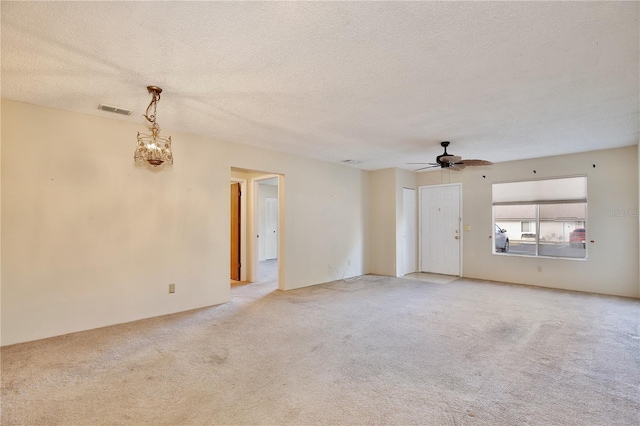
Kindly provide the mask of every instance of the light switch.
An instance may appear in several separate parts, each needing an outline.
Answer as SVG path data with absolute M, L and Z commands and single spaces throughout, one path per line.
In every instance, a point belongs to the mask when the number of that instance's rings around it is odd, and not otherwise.
M 465 231 L 471 231 L 471 226 L 469 225 L 465 225 L 464 228 Z

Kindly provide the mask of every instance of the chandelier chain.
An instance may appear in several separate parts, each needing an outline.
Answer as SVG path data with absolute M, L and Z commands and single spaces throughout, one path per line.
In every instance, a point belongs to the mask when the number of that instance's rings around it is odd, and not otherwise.
M 160 99 L 160 95 L 161 94 L 154 90 L 152 92 L 152 99 L 149 105 L 146 110 L 146 112 L 144 116 L 148 121 L 156 126 L 157 124 L 156 125 L 157 104 Z M 153 114 L 150 114 L 150 111 L 153 106 Z

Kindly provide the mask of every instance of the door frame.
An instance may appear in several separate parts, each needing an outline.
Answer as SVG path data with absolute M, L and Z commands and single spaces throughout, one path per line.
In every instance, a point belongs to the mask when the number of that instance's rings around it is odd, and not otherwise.
M 422 221 L 423 214 L 422 213 L 422 196 L 423 190 L 428 190 L 429 188 L 448 187 L 452 187 L 456 186 L 459 187 L 459 215 L 460 213 L 459 222 L 460 231 L 459 254 L 459 277 L 463 277 L 463 245 L 464 241 L 463 208 L 463 183 L 449 183 L 445 184 L 419 186 L 418 201 L 418 263 L 419 271 L 423 273 L 422 256 L 422 240 L 423 236 L 422 227 L 423 226 Z
M 259 185 L 261 181 L 276 178 L 278 182 L 277 189 L 278 220 L 277 243 L 277 259 L 278 289 L 285 290 L 284 268 L 285 264 L 284 252 L 285 252 L 284 230 L 285 220 L 284 175 L 276 174 L 266 174 L 251 179 L 253 191 L 252 192 L 252 234 L 251 238 L 252 242 L 252 264 L 250 281 L 256 281 L 258 277 L 258 272 L 259 264 L 258 257 L 259 251 L 257 234 L 259 217 L 258 204 L 258 197 Z
M 246 189 L 247 183 L 246 179 L 236 178 L 231 177 L 230 181 L 233 183 L 240 183 L 240 189 L 241 193 L 240 200 L 240 222 L 241 220 L 240 229 L 240 264 L 241 262 L 240 271 L 240 281 L 247 281 L 247 233 L 247 191 Z
M 415 244 L 419 246 L 419 232 L 417 203 L 418 199 L 418 192 L 415 188 L 403 187 L 402 190 L 403 198 L 402 203 L 403 201 L 403 242 L 402 251 L 403 249 L 401 276 L 417 272 L 419 268 L 419 259 L 418 255 L 419 251 L 419 247 L 414 247 L 414 259 L 413 264 L 415 264 L 415 270 L 411 271 L 407 271 L 406 265 L 407 261 L 406 240 L 406 232 L 407 225 L 406 221 L 407 217 L 407 213 L 405 209 L 405 191 L 413 191 L 414 211 L 414 224 L 413 228 L 414 232 Z

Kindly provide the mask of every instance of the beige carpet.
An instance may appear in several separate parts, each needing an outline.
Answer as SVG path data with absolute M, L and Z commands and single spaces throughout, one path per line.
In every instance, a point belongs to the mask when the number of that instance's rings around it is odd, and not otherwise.
M 337 282 L 283 293 L 275 289 L 274 282 L 233 287 L 233 302 L 220 306 L 2 348 L 2 424 L 133 425 L 280 424 L 303 425 L 381 424 L 484 425 L 637 425 L 640 421 L 640 302 L 636 300 L 465 280 L 439 284 L 403 279 L 367 276 L 353 283 Z

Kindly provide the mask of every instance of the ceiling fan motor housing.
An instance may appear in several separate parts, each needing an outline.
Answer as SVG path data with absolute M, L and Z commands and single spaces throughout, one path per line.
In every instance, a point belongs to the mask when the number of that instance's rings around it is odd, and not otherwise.
M 447 141 L 443 141 L 442 143 L 441 141 L 441 145 L 444 149 L 444 153 L 436 157 L 436 161 L 441 167 L 446 168 L 450 167 L 450 163 L 441 161 L 441 158 L 447 156 L 451 156 L 449 155 L 451 154 L 447 153 L 447 148 L 451 142 Z

